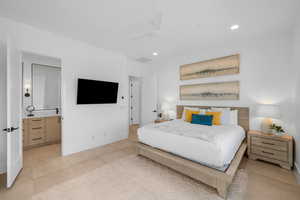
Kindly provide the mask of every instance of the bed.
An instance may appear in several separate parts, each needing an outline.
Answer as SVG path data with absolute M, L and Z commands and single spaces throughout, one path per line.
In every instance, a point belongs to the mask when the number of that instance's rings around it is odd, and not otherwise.
M 246 150 L 246 144 L 244 139 L 249 128 L 249 109 L 244 107 L 230 107 L 231 110 L 238 110 L 238 125 L 226 126 L 218 126 L 210 127 L 192 124 L 181 120 L 184 106 L 177 106 L 177 120 L 156 124 L 146 125 L 138 130 L 139 143 L 138 144 L 138 154 L 146 157 L 175 170 L 216 188 L 220 196 L 226 199 L 228 187 L 231 183 Z M 196 108 L 206 109 L 211 107 L 199 106 L 191 106 Z M 203 134 L 196 133 L 202 130 Z

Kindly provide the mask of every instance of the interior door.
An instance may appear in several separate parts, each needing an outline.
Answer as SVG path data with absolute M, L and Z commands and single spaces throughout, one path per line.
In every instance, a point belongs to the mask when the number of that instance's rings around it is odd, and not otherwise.
M 7 90 L 5 95 L 6 95 L 6 117 L 7 126 L 3 130 L 4 134 L 6 134 L 6 138 L 7 170 L 7 186 L 8 188 L 12 186 L 17 176 L 21 170 L 23 165 L 22 143 L 21 120 L 21 90 L 22 86 L 21 81 L 22 80 L 21 55 L 15 46 L 12 40 L 7 43 L 7 63 L 8 64 L 4 65 L 6 72 L 6 86 Z
M 6 172 L 6 133 L 5 135 L 3 131 L 7 126 L 7 104 L 6 106 L 7 97 L 6 93 L 7 89 L 7 80 L 6 82 L 7 74 L 6 68 L 7 62 L 7 49 L 5 43 L 4 43 L 0 41 L 0 172 L 1 174 Z
M 156 77 L 153 73 L 153 75 L 150 75 L 143 77 L 142 82 L 142 92 L 141 90 L 142 98 L 142 125 L 148 124 L 149 123 L 153 123 L 154 121 L 157 117 L 157 86 Z
M 138 78 L 132 77 L 130 79 L 130 123 L 131 125 L 136 124 L 140 124 L 140 82 Z

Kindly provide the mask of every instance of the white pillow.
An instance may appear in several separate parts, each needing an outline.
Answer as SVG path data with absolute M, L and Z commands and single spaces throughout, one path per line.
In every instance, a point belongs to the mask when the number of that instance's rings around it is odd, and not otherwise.
M 184 107 L 183 113 L 182 114 L 182 118 L 181 119 L 185 121 L 186 110 L 200 111 L 200 109 L 195 107 Z
M 238 110 L 234 110 L 230 111 L 230 118 L 231 116 L 230 123 L 232 125 L 238 125 Z
M 222 113 L 221 116 L 221 125 L 227 125 L 231 124 L 231 109 L 229 108 L 219 108 L 213 107 L 212 106 L 211 111 L 221 112 Z

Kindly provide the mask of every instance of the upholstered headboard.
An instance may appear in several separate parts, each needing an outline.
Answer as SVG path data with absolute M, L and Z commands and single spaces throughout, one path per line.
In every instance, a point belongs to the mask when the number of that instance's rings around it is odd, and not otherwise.
M 246 130 L 244 131 L 248 131 L 249 129 L 249 108 L 247 107 L 231 107 L 213 106 L 199 106 L 181 105 L 177 105 L 177 119 L 180 119 L 182 116 L 183 111 L 184 107 L 192 107 L 204 109 L 208 109 L 212 107 L 223 108 L 230 108 L 232 110 L 238 110 L 238 124 Z

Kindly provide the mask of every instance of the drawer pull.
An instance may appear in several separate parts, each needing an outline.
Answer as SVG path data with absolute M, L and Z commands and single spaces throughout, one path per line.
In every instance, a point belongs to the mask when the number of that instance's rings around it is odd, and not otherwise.
M 34 141 L 42 139 L 42 137 L 38 137 L 40 138 L 35 138 L 31 140 Z
M 262 152 L 267 154 L 274 155 L 274 153 L 266 152 L 267 151 L 262 151 Z
M 34 130 L 42 129 L 42 127 L 37 127 L 35 128 L 31 128 Z
M 266 142 L 262 142 L 263 144 L 274 145 L 276 144 Z
M 37 119 L 35 120 L 31 120 L 34 121 L 41 121 L 41 119 Z

